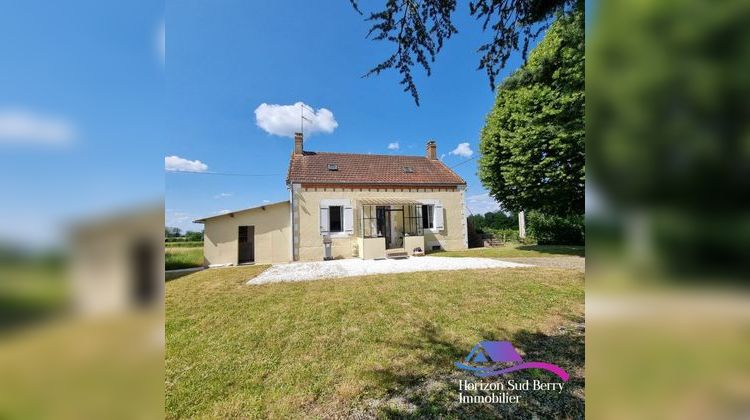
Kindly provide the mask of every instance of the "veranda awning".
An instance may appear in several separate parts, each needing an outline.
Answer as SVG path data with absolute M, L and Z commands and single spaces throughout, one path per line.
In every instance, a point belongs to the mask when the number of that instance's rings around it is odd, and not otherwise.
M 413 199 L 396 197 L 390 198 L 363 198 L 358 201 L 364 205 L 380 205 L 384 206 L 389 205 L 418 205 L 423 203 Z

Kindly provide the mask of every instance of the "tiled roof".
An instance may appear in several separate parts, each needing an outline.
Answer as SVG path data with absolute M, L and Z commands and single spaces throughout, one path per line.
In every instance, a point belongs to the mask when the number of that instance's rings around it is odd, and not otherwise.
M 344 153 L 312 152 L 305 151 L 302 155 L 292 155 L 287 178 L 287 182 L 308 183 L 384 184 L 401 184 L 416 185 L 420 184 L 441 185 L 464 185 L 465 181 L 440 161 L 418 156 L 351 154 Z M 337 165 L 337 170 L 328 170 L 329 163 Z M 406 172 L 405 167 L 411 168 L 412 172 Z

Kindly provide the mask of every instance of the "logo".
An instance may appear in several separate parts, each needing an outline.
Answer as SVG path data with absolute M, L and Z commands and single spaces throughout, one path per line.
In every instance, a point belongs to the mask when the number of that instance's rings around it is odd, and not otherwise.
M 558 366 L 544 362 L 524 362 L 521 357 L 513 346 L 511 342 L 507 341 L 482 341 L 475 345 L 475 346 L 462 362 L 455 362 L 455 366 L 459 368 L 470 372 L 479 377 L 485 377 L 501 375 L 515 371 L 527 369 L 542 369 L 553 373 L 565 382 L 569 380 L 569 374 L 564 370 Z

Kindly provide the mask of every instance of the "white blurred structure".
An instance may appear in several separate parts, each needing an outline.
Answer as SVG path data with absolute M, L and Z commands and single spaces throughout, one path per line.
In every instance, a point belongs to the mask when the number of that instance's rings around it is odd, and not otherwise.
M 111 313 L 118 313 L 143 308 L 154 308 L 163 304 L 164 275 L 163 230 L 164 212 L 162 206 L 153 206 L 98 219 L 76 225 L 72 230 L 70 248 L 71 252 L 72 292 L 75 309 L 78 313 L 95 315 Z

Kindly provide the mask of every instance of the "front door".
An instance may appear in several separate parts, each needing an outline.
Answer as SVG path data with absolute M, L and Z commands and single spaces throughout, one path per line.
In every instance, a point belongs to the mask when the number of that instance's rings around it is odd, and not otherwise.
M 392 208 L 388 206 L 378 206 L 376 209 L 378 236 L 381 236 L 385 237 L 385 241 L 386 249 L 400 248 L 403 247 L 403 240 L 398 228 L 402 225 L 397 218 L 403 218 L 403 208 Z
M 385 237 L 386 248 L 390 247 L 391 239 L 391 234 L 390 217 L 389 208 L 386 206 L 377 206 L 376 209 L 377 231 L 377 235 L 380 237 Z
M 238 233 L 238 264 L 249 263 L 254 262 L 254 226 L 239 226 Z

